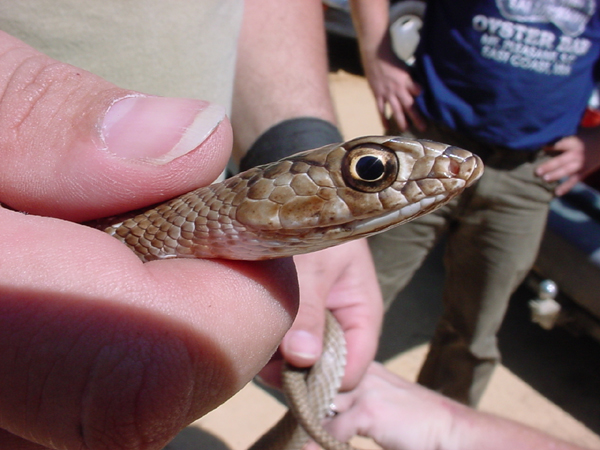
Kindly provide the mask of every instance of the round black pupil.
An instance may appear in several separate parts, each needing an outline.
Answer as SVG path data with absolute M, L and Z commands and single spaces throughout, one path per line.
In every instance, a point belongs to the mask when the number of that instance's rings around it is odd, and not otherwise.
M 360 178 L 366 181 L 375 181 L 379 179 L 383 176 L 385 168 L 383 162 L 378 158 L 374 156 L 362 156 L 356 163 L 356 172 Z

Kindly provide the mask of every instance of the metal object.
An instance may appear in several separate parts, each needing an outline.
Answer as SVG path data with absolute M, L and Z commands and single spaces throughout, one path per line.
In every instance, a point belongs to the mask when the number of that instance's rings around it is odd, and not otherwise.
M 555 282 L 551 280 L 544 280 L 539 285 L 538 298 L 529 301 L 529 305 L 531 312 L 531 318 L 533 322 L 539 324 L 543 329 L 550 330 L 555 326 L 559 317 L 561 310 L 561 306 L 555 299 L 558 293 L 558 288 Z

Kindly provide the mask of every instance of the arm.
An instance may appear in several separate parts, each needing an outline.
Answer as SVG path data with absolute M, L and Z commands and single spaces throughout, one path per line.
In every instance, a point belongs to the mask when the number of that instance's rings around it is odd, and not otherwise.
M 477 411 L 453 401 L 423 387 L 406 381 L 389 372 L 381 365 L 374 363 L 355 391 L 339 395 L 335 402 L 337 414 L 326 426 L 338 439 L 346 440 L 356 434 L 371 437 L 386 450 L 480 450 L 531 449 L 552 448 L 558 450 L 581 450 L 579 446 L 572 445 L 515 422 Z
M 389 111 L 393 116 L 402 132 L 408 128 L 408 119 L 420 130 L 424 129 L 425 124 L 414 103 L 414 98 L 420 94 L 421 89 L 413 80 L 398 58 L 393 53 L 388 29 L 389 21 L 389 0 L 351 0 L 353 21 L 357 32 L 362 63 L 367 79 L 375 97 L 376 103 L 383 123 L 387 127 Z
M 328 81 L 328 68 L 322 7 L 321 2 L 316 0 L 246 0 L 241 33 L 239 41 L 232 115 L 232 122 L 234 131 L 236 159 L 240 159 L 260 135 L 275 124 L 287 119 L 310 116 L 336 123 L 335 111 L 330 96 Z
M 581 128 L 577 135 L 565 137 L 557 142 L 552 146 L 546 149 L 546 151 L 555 152 L 559 154 L 540 166 L 536 170 L 536 174 L 547 181 L 555 181 L 565 179 L 556 189 L 556 194 L 560 196 L 568 192 L 577 182 L 582 180 L 600 167 L 600 127 L 592 128 Z
M 83 70 L 53 60 L 0 32 L 0 161 L 0 203 L 30 215 L 0 207 L 0 373 L 0 384 L 11 388 L 0 390 L 0 448 L 12 450 L 51 448 L 77 449 L 120 448 L 142 449 L 163 448 L 184 426 L 223 402 L 250 380 L 267 361 L 292 322 L 297 300 L 295 273 L 289 260 L 256 264 L 252 263 L 172 259 L 144 264 L 117 240 L 99 231 L 73 222 L 109 215 L 157 201 L 211 182 L 221 171 L 229 155 L 232 135 L 222 110 L 202 101 L 153 97 L 121 89 Z
M 238 157 L 242 157 L 248 149 L 265 131 L 287 119 L 306 117 L 316 118 L 335 124 L 336 120 L 328 84 L 328 68 L 321 2 L 316 0 L 249 0 L 246 4 L 238 54 L 236 81 L 232 119 Z M 281 352 L 287 361 L 297 366 L 311 366 L 320 356 L 326 308 L 331 309 L 345 330 L 348 343 L 349 359 L 344 385 L 349 388 L 357 383 L 375 354 L 382 317 L 382 302 L 368 246 L 363 242 L 343 245 L 326 251 L 295 257 L 299 275 L 301 304 L 298 316 L 291 329 L 282 342 Z M 265 381 L 275 383 L 279 369 L 276 362 L 261 372 Z M 303 150 L 288 142 L 284 142 L 292 152 Z

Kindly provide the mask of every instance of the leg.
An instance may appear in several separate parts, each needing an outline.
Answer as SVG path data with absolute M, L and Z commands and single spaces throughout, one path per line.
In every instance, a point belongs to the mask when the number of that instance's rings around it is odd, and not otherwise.
M 421 265 L 445 228 L 448 218 L 455 202 L 451 202 L 439 210 L 393 229 L 369 238 L 369 245 L 372 253 L 385 306 L 389 307 L 399 293 L 409 282 L 416 271 Z
M 369 238 L 369 244 L 374 261 L 385 307 L 389 307 L 399 293 L 405 288 L 421 265 L 447 226 L 460 199 L 454 199 L 443 207 L 432 213 L 388 231 Z M 391 120 L 390 125 L 386 131 L 386 135 L 402 135 L 409 138 L 429 139 L 463 147 L 463 144 L 442 133 L 432 124 L 423 132 L 413 129 L 405 132 L 401 132 L 395 121 Z
M 477 404 L 500 357 L 495 336 L 503 319 L 510 296 L 529 270 L 536 256 L 546 220 L 549 202 L 552 197 L 551 187 L 546 185 L 533 174 L 533 164 L 523 164 L 510 171 L 488 168 L 450 232 L 445 261 L 447 278 L 444 291 L 444 313 L 432 341 L 430 352 L 419 376 L 420 383 L 464 403 Z

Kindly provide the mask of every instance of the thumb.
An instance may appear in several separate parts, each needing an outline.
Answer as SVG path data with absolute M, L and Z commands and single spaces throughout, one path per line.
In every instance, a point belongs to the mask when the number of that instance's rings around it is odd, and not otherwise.
M 4 33 L 0 33 L 0 157 L 0 203 L 21 211 L 79 221 L 110 215 L 159 202 L 213 181 L 223 169 L 229 156 L 232 141 L 231 130 L 223 108 L 200 100 L 155 97 L 119 88 L 92 74 L 51 59 Z

